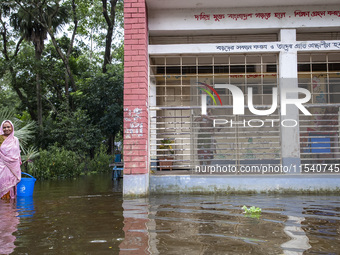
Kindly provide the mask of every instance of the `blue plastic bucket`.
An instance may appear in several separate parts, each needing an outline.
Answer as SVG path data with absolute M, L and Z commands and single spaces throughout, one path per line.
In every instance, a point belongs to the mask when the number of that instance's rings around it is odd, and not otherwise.
M 20 182 L 18 183 L 17 188 L 17 196 L 33 196 L 34 184 L 35 186 L 36 179 L 32 176 L 26 173 L 22 172 L 22 174 L 26 175 L 32 178 L 22 178 Z

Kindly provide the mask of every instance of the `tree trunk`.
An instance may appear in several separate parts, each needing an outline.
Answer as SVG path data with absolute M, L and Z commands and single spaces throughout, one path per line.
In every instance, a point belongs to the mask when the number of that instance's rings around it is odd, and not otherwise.
M 43 125 L 42 116 L 42 98 L 41 87 L 40 68 L 40 62 L 42 54 L 43 45 L 41 45 L 38 43 L 36 44 L 35 45 L 35 57 L 38 63 L 38 70 L 36 74 L 36 89 L 37 107 L 37 120 L 40 131 Z
M 113 31 L 113 27 L 109 28 L 108 27 L 106 38 L 106 44 L 105 49 L 104 60 L 102 72 L 105 73 L 107 72 L 107 64 L 110 64 L 111 62 L 111 49 L 112 39 Z
M 70 65 L 69 64 L 69 56 L 65 56 L 58 45 L 58 44 L 54 36 L 53 31 L 52 33 L 49 29 L 49 32 L 48 32 L 51 38 L 53 44 L 58 54 L 62 60 L 65 66 L 67 74 L 68 74 L 69 80 L 71 84 L 71 86 L 74 92 L 78 90 L 77 89 L 73 76 Z
M 107 30 L 105 46 L 104 62 L 103 65 L 102 72 L 105 73 L 107 72 L 107 64 L 111 63 L 112 58 L 111 54 L 111 50 L 113 31 L 115 23 L 115 15 L 117 0 L 110 0 L 111 7 L 110 12 L 110 16 L 108 13 L 107 4 L 107 0 L 102 0 L 103 10 L 103 14 L 107 24 Z
M 66 103 L 67 107 L 71 106 L 68 104 L 70 103 L 69 100 L 69 77 L 66 69 L 65 72 L 65 91 Z
M 37 106 L 37 116 L 38 126 L 41 127 L 42 127 L 42 104 L 41 93 L 41 89 L 40 76 L 38 72 L 36 75 L 36 88 Z
M 115 154 L 115 147 L 114 143 L 115 139 L 115 133 L 114 133 L 110 136 L 109 140 L 110 144 L 109 150 L 110 148 L 110 154 L 113 155 Z
M 47 28 L 47 31 L 51 38 L 53 44 L 58 54 L 62 60 L 65 66 L 73 92 L 77 92 L 77 89 L 73 76 L 69 62 L 69 60 L 71 53 L 72 53 L 73 45 L 77 31 L 78 23 L 77 15 L 76 11 L 77 7 L 75 3 L 75 0 L 72 0 L 72 10 L 74 27 L 73 30 L 72 35 L 68 49 L 66 54 L 63 53 L 58 45 L 58 44 L 55 38 L 53 30 L 51 28 Z M 68 89 L 66 92 L 64 93 L 68 93 Z M 66 86 L 65 89 L 66 90 Z

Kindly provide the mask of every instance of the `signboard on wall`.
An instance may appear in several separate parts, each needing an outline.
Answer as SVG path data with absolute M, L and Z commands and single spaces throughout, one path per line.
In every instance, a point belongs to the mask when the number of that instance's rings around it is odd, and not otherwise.
M 311 27 L 336 27 L 340 26 L 340 6 L 295 6 L 293 7 L 272 7 L 250 8 L 207 9 L 177 9 L 151 10 L 148 17 L 149 27 L 149 31 L 151 34 L 158 31 L 166 32 L 167 31 L 175 31 L 179 34 L 183 31 L 194 31 L 202 33 L 205 30 L 210 33 L 214 30 L 229 30 L 252 29 L 267 29 Z

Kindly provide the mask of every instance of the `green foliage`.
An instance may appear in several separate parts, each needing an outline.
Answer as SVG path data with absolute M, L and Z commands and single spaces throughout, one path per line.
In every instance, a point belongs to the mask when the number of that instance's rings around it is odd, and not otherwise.
M 89 162 L 88 166 L 88 170 L 91 172 L 97 172 L 95 173 L 103 172 L 107 172 L 113 170 L 111 169 L 113 168 L 108 165 L 113 162 L 113 160 L 112 156 L 107 154 L 107 148 L 103 145 L 102 145 L 96 150 L 94 158 Z
M 83 85 L 80 89 L 83 93 L 77 97 L 77 102 L 88 114 L 92 123 L 99 126 L 101 131 L 108 137 L 113 133 L 117 133 L 122 129 L 123 119 L 123 69 L 121 65 L 108 66 L 108 72 L 104 74 L 100 73 L 85 80 Z
M 22 148 L 23 152 L 25 152 L 25 149 L 28 145 L 30 140 L 31 142 L 34 137 L 34 132 L 36 125 L 36 123 L 32 121 L 28 121 L 24 126 L 18 125 L 17 125 L 19 128 L 20 129 L 15 132 L 15 136 L 19 139 L 21 148 Z
M 72 151 L 67 150 L 62 147 L 52 146 L 47 150 L 40 150 L 39 155 L 35 155 L 34 164 L 26 161 L 23 168 L 27 172 L 31 174 L 38 179 L 56 179 L 73 178 L 77 177 L 82 174 L 94 173 L 107 172 L 112 170 L 112 167 L 109 167 L 109 164 L 113 162 L 112 156 L 106 154 L 106 147 L 103 145 L 96 150 L 94 158 L 85 162 L 84 158 L 80 156 L 76 153 Z M 87 170 L 85 173 L 85 169 Z
M 35 45 L 36 51 L 42 52 L 44 45 L 44 40 L 47 39 L 47 29 L 59 30 L 61 26 L 65 24 L 68 18 L 68 10 L 67 6 L 59 5 L 59 1 L 47 1 L 33 0 L 23 2 L 18 9 L 18 11 L 11 16 L 11 24 L 15 30 L 17 30 L 23 35 L 24 39 L 31 42 Z
M 20 140 L 22 146 L 23 170 L 36 173 L 38 178 L 51 178 L 75 176 L 81 171 L 76 167 L 75 173 L 68 172 L 62 167 L 61 171 L 53 168 L 47 164 L 48 159 L 58 158 L 65 151 L 75 153 L 74 161 L 87 162 L 92 171 L 99 172 L 108 170 L 108 162 L 111 158 L 100 144 L 108 144 L 118 135 L 121 139 L 123 120 L 123 0 L 118 0 L 116 7 L 116 17 L 112 48 L 112 64 L 107 66 L 107 72 L 103 75 L 102 70 L 107 25 L 102 13 L 102 0 L 75 0 L 78 23 L 78 28 L 73 47 L 68 60 L 71 73 L 75 82 L 71 84 L 70 76 L 66 74 L 65 65 L 57 51 L 58 48 L 65 56 L 70 46 L 71 36 L 74 25 L 72 8 L 72 0 L 22 1 L 2 0 L 0 4 L 0 18 L 2 30 L 0 36 L 0 117 L 12 120 L 15 126 L 15 134 Z M 41 89 L 41 100 L 43 120 L 43 125 L 38 128 L 34 121 L 38 121 L 37 98 L 37 78 Z M 48 33 L 55 35 L 56 45 L 52 43 L 50 36 L 46 37 Z
M 82 109 L 78 109 L 74 112 L 68 111 L 61 111 L 55 118 L 51 115 L 45 120 L 44 133 L 43 137 L 41 139 L 41 146 L 44 148 L 48 148 L 49 144 L 54 144 L 59 147 L 63 147 L 67 150 L 73 151 L 78 153 L 79 155 L 88 156 L 90 150 L 99 146 L 103 138 L 101 131 L 95 125 L 91 123 L 89 117 Z
M 33 163 L 33 160 L 39 156 L 39 152 L 36 147 L 32 146 L 30 147 L 26 150 L 25 151 L 24 155 L 21 156 L 22 162 L 23 165 L 31 163 Z
M 11 78 L 9 73 L 8 72 L 1 78 L 0 79 L 0 108 L 3 109 L 12 109 L 14 105 L 14 107 L 19 107 L 20 105 L 20 101 L 17 100 L 17 96 L 13 90 L 10 85 L 11 81 Z M 0 68 L 3 72 L 5 69 L 5 67 L 1 67 L 1 63 L 0 66 Z M 1 77 L 1 73 L 0 76 Z
M 76 0 L 78 6 L 77 10 L 77 14 L 79 18 L 83 22 L 79 22 L 77 31 L 79 35 L 86 38 L 86 40 L 93 42 L 93 47 L 90 49 L 92 52 L 93 48 L 104 47 L 105 45 L 105 40 L 107 25 L 104 16 L 102 15 L 103 9 L 102 0 Z M 114 37 L 116 42 L 123 42 L 123 9 L 124 5 L 123 0 L 117 0 L 116 10 L 115 25 Z M 108 7 L 111 7 L 109 0 L 108 2 Z
M 33 160 L 39 156 L 39 151 L 36 147 L 32 146 L 25 151 L 24 152 L 21 157 L 22 161 L 22 166 L 21 164 L 22 171 L 27 172 L 33 172 L 35 168 L 35 165 L 33 164 Z
M 6 72 L 4 77 L 8 82 L 8 86 L 0 84 L 1 88 L 7 91 L 3 96 L 10 97 L 8 96 L 14 93 L 16 97 L 12 99 L 16 103 L 7 106 L 12 110 L 17 109 L 16 112 L 23 111 L 27 110 L 30 114 L 33 119 L 35 119 L 36 113 L 36 92 L 35 85 L 36 81 L 34 73 L 40 72 L 42 66 L 37 62 L 35 61 L 35 57 L 34 48 L 26 43 L 22 43 L 20 52 L 18 54 L 15 58 L 11 60 L 5 61 L 5 68 Z M 45 92 L 45 87 L 43 82 L 42 87 Z M 6 101 L 1 103 L 6 104 Z
M 52 146 L 47 150 L 41 150 L 39 158 L 34 161 L 34 168 L 30 169 L 30 173 L 36 178 L 41 179 L 50 179 L 69 178 L 73 178 L 79 176 L 84 168 L 83 159 L 74 152 L 56 146 Z
M 251 217 L 254 217 L 259 218 L 260 215 L 262 211 L 261 208 L 253 206 L 249 208 L 248 209 L 245 205 L 241 208 L 243 209 L 245 214 Z

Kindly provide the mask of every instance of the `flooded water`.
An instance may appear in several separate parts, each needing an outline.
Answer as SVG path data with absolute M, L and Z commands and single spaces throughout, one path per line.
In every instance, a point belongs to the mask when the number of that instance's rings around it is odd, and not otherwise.
M 340 196 L 291 196 L 243 195 L 215 196 L 171 195 L 151 196 L 147 199 L 122 199 L 121 189 L 122 181 L 111 181 L 110 175 L 97 175 L 69 181 L 37 182 L 33 198 L 18 198 L 17 201 L 8 203 L 0 200 L 0 254 L 340 254 Z M 243 214 L 242 205 L 259 207 L 263 209 L 260 215 L 253 217 Z

